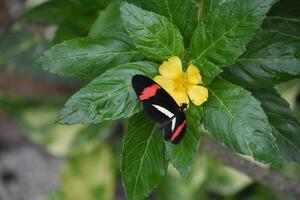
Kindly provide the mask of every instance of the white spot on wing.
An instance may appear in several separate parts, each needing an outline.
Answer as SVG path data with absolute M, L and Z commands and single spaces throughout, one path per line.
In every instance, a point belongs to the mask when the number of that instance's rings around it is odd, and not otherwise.
M 152 104 L 156 109 L 166 115 L 167 117 L 171 118 L 175 115 L 174 114 L 165 108 L 161 106 L 154 104 Z
M 176 118 L 175 116 L 172 120 L 172 132 L 173 132 L 175 128 Z

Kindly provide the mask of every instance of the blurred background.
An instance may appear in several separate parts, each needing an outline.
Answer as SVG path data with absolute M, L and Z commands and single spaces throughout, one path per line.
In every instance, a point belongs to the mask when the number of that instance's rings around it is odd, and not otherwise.
M 75 125 L 69 126 L 59 125 L 55 123 L 59 111 L 63 106 L 65 101 L 85 83 L 73 79 L 58 77 L 43 71 L 34 66 L 35 60 L 50 46 L 61 41 L 86 35 L 92 25 L 110 0 L 53 0 L 44 6 L 34 7 L 46 1 L 42 0 L 0 0 L 0 200 L 98 200 L 125 199 L 120 176 L 120 160 L 123 132 L 127 121 L 119 121 L 90 125 Z M 171 200 L 224 199 L 228 200 L 241 199 L 289 199 L 286 195 L 275 192 L 243 174 L 223 164 L 217 156 L 212 155 L 207 151 L 200 149 L 199 154 L 195 160 L 189 177 L 185 181 L 170 165 L 168 174 L 159 186 L 148 199 L 159 200 Z M 277 86 L 278 90 L 289 103 L 300 120 L 300 79 Z M 300 181 L 300 165 L 286 162 L 275 170 L 296 181 Z

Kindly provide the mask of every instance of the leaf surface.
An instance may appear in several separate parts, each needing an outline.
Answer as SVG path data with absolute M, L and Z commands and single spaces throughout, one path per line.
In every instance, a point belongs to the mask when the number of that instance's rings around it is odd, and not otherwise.
M 266 30 L 258 33 L 254 40 L 248 45 L 247 50 L 232 67 L 226 69 L 224 76 L 227 79 L 246 88 L 263 88 L 272 87 L 276 84 L 300 77 L 300 39 L 284 34 L 272 31 L 266 31 Z
M 295 115 L 290 108 L 289 104 L 274 90 L 256 90 L 252 92 L 254 97 L 258 99 L 261 103 L 264 110 L 268 117 L 270 124 L 273 126 L 280 152 L 283 158 L 287 160 L 300 162 L 300 124 Z
M 94 38 L 78 38 L 66 41 L 62 43 L 55 45 L 44 53 L 38 60 L 37 63 L 40 67 L 52 73 L 55 73 L 60 75 L 86 79 L 92 79 L 98 76 L 108 69 L 116 66 L 116 65 L 128 62 L 132 60 L 138 60 L 140 57 L 140 53 L 128 42 L 128 38 L 125 33 L 121 35 L 105 34 L 100 37 Z
M 64 0 L 50 0 L 52 1 L 47 1 L 38 5 L 27 11 L 23 17 L 25 19 L 29 21 L 40 23 L 57 24 L 63 23 L 64 21 L 68 21 L 71 15 L 73 15 L 78 9 L 72 2 Z
M 108 5 L 106 9 L 102 11 L 97 19 L 90 29 L 89 36 L 93 36 L 94 37 L 100 35 L 105 31 L 109 30 L 110 29 L 115 29 L 117 28 L 119 30 L 125 31 L 125 27 L 123 25 L 120 15 L 120 1 L 115 1 Z
M 178 27 L 181 33 L 185 40 L 185 45 L 189 44 L 192 34 L 196 27 L 198 22 L 197 20 L 197 16 L 198 10 L 196 2 L 193 0 L 149 0 L 145 1 L 135 0 L 130 0 L 127 2 L 130 2 L 142 7 L 144 9 L 155 12 L 168 18 L 168 20 Z
M 183 58 L 184 50 L 183 39 L 177 27 L 172 24 L 166 17 L 159 15 L 149 11 L 144 10 L 132 4 L 123 3 L 121 7 L 121 17 L 126 28 L 134 42 L 137 48 L 148 58 L 152 60 L 159 61 L 164 61 L 173 56 L 177 56 Z
M 96 12 L 101 9 L 105 8 L 111 1 L 112 0 L 68 0 L 75 4 L 86 12 Z
M 54 43 L 62 42 L 62 41 L 76 37 L 81 37 L 86 35 L 92 24 L 97 17 L 96 12 L 86 12 L 85 6 L 79 6 L 75 3 L 68 0 L 49 0 L 34 7 L 25 13 L 26 14 L 22 17 L 26 20 L 32 22 L 46 24 L 53 24 L 57 25 L 58 29 L 55 33 Z M 76 20 L 74 20 L 74 16 L 76 16 Z M 94 7 L 95 7 L 95 2 L 93 3 Z
M 200 141 L 200 126 L 202 115 L 202 111 L 203 110 L 198 107 L 194 106 L 190 106 L 190 107 L 186 113 L 187 121 L 186 135 L 185 135 L 183 139 L 180 143 L 175 145 L 171 143 L 170 142 L 166 143 L 166 150 L 167 158 L 183 177 L 187 178 L 190 173 L 191 167 L 195 157 L 197 154 Z
M 123 143 L 122 158 L 122 178 L 125 191 L 128 200 L 141 200 L 148 196 L 152 191 L 160 182 L 162 177 L 165 175 L 167 167 L 165 160 L 165 148 L 162 135 L 157 133 L 157 127 L 144 113 L 140 113 L 130 119 Z
M 290 0 L 285 0 L 279 2 L 273 6 L 263 24 L 263 28 L 266 29 L 271 30 L 275 30 L 280 32 L 298 37 L 300 37 L 300 1 Z
M 240 87 L 221 79 L 214 81 L 209 88 L 209 99 L 204 105 L 204 125 L 208 130 L 219 142 L 223 143 L 232 150 L 239 153 L 252 156 L 255 159 L 266 163 L 277 164 L 278 160 L 278 148 L 276 143 L 276 139 L 272 134 L 272 129 L 269 123 L 266 115 L 260 105 L 259 101 L 254 98 L 249 92 Z
M 157 72 L 157 64 L 148 62 L 140 62 L 123 64 L 107 71 L 103 74 L 88 84 L 72 96 L 66 103 L 60 114 L 58 121 L 61 123 L 69 124 L 82 123 L 97 123 L 108 120 L 112 120 L 129 117 L 141 110 L 141 105 L 131 85 L 131 79 L 134 74 L 141 74 L 152 78 Z
M 247 44 L 248 44 L 255 34 L 266 14 L 275 0 L 267 0 L 263 1 L 259 0 L 218 1 L 210 0 L 206 0 L 204 3 L 204 14 L 193 35 L 190 46 L 193 59 L 193 61 L 198 67 L 205 59 L 220 67 L 226 67 L 232 65 L 235 61 L 244 51 Z

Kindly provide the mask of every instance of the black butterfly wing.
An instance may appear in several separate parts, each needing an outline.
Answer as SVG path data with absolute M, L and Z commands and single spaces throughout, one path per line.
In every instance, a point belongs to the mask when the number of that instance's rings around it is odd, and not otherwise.
M 175 115 L 178 111 L 179 107 L 173 98 L 158 84 L 151 79 L 145 76 L 141 75 L 135 75 L 132 79 L 132 85 L 139 99 L 142 101 L 144 110 L 153 120 L 161 124 L 167 121 L 170 117 Z
M 178 144 L 183 138 L 186 132 L 186 123 L 187 123 L 185 115 L 183 111 L 180 111 L 180 112 L 164 126 L 164 133 L 165 131 L 164 138 L 165 140 L 170 141 L 175 144 Z
M 132 85 L 139 99 L 142 101 L 145 112 L 155 121 L 159 123 L 164 127 L 165 131 L 164 139 L 169 140 L 173 143 L 178 143 L 183 137 L 185 132 L 186 122 L 185 114 L 180 108 L 175 101 L 161 86 L 151 79 L 145 76 L 141 75 L 135 75 L 132 79 Z

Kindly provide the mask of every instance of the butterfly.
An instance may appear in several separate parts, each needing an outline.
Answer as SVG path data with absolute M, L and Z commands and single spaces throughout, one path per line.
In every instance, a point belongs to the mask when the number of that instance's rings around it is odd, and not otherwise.
M 173 143 L 174 144 L 178 144 L 183 138 L 185 134 L 186 130 L 186 124 L 187 122 L 184 110 L 187 106 L 187 104 L 178 105 L 175 100 L 171 97 L 169 93 L 164 90 L 160 85 L 151 79 L 143 75 L 134 75 L 132 78 L 132 85 L 135 92 L 140 101 L 142 102 L 144 111 L 149 115 L 151 119 L 158 123 L 163 127 L 164 131 L 164 139 Z

